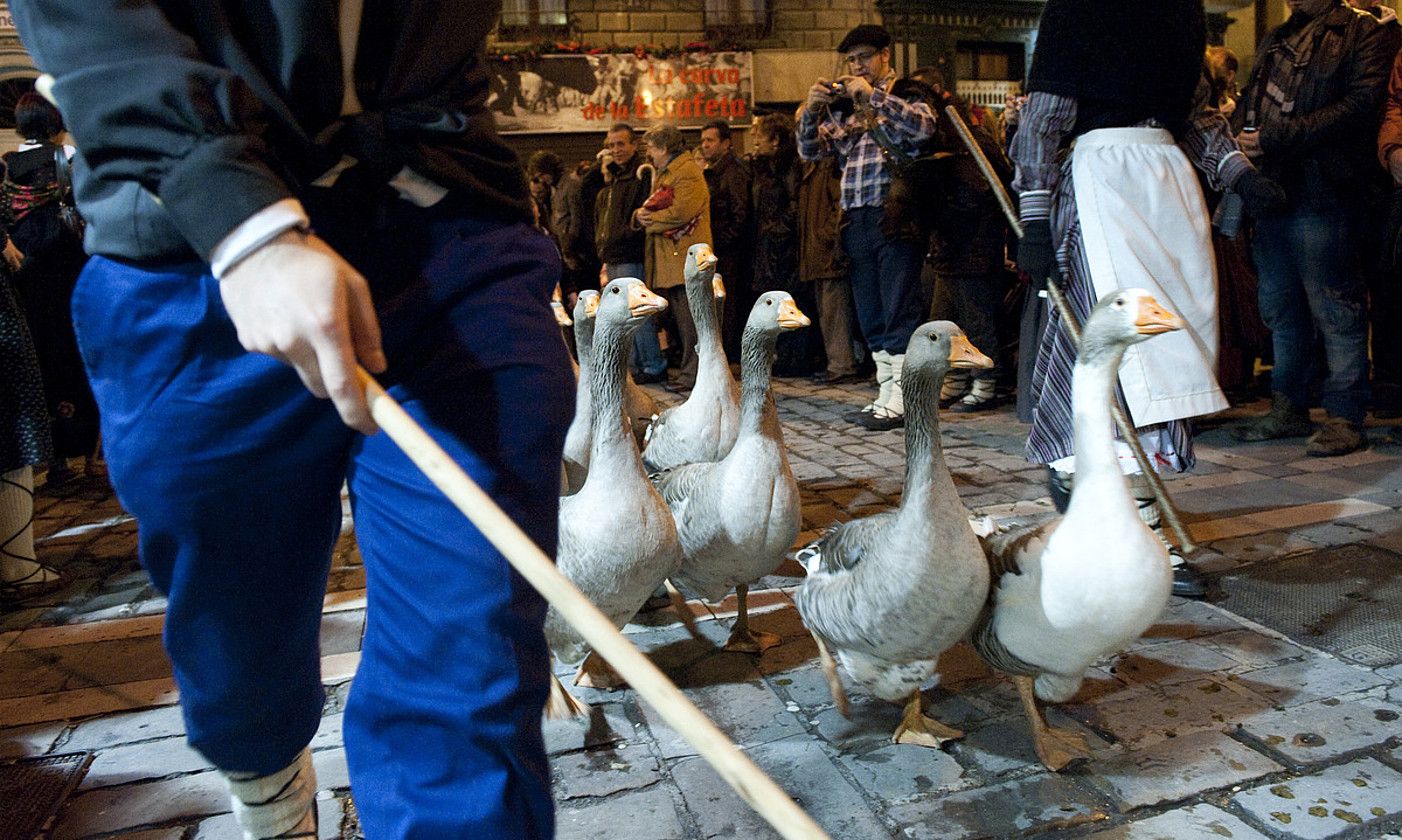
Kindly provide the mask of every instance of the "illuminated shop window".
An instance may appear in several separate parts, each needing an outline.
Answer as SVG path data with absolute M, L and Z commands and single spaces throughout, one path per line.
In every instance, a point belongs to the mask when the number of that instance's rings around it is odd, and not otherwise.
M 522 39 L 532 37 L 562 35 L 568 33 L 569 17 L 566 0 L 505 0 L 499 26 L 499 37 L 506 39 Z

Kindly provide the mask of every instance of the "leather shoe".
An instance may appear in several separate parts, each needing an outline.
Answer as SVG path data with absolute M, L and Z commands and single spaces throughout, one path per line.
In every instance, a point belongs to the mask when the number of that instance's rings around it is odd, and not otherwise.
M 1200 600 L 1206 597 L 1208 586 L 1208 580 L 1206 576 L 1184 563 L 1173 568 L 1172 595 L 1188 599 Z

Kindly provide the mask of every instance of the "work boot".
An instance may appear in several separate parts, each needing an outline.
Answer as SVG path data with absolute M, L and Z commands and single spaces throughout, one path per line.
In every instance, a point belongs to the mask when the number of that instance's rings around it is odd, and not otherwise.
M 951 370 L 947 374 L 941 387 L 939 399 L 940 407 L 946 408 L 957 402 L 969 392 L 971 376 L 970 372 L 966 370 Z
M 889 398 L 892 378 L 891 369 L 891 355 L 884 351 L 876 351 L 871 354 L 876 367 L 876 377 L 879 389 L 878 394 L 871 402 L 859 409 L 845 413 L 842 418 L 847 422 L 859 425 L 865 425 L 864 421 L 870 417 L 878 408 L 883 407 Z
M 1366 446 L 1366 438 L 1362 424 L 1351 421 L 1341 417 L 1328 416 L 1315 433 L 1307 440 L 1306 449 L 1307 455 L 1319 457 L 1331 457 L 1344 455 L 1362 449 Z
M 902 383 L 902 373 L 904 354 L 888 354 L 886 360 L 889 389 L 885 391 L 886 397 L 884 404 L 877 405 L 873 411 L 857 422 L 867 430 L 884 431 L 902 427 L 904 423 L 904 409 Z
M 1239 441 L 1254 442 L 1284 438 L 1309 436 L 1314 430 L 1309 418 L 1307 409 L 1294 405 L 1290 399 L 1281 393 L 1275 391 L 1272 395 L 1272 407 L 1268 413 L 1233 429 L 1232 434 Z
M 987 410 L 996 406 L 996 381 L 991 378 L 974 379 L 970 391 L 957 402 L 952 405 L 950 410 L 957 413 L 969 413 Z

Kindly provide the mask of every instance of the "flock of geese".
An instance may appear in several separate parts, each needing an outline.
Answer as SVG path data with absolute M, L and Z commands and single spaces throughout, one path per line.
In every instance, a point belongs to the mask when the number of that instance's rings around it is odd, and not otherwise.
M 1097 303 L 1084 326 L 1072 387 L 1078 469 L 1075 490 L 1066 513 L 1042 524 L 1002 529 L 971 517 L 958 496 L 941 448 L 937 395 L 949 369 L 991 367 L 993 363 L 947 320 L 925 323 L 910 338 L 904 371 L 906 474 L 899 508 L 835 525 L 796 555 L 808 574 L 794 600 L 814 640 L 838 710 L 850 711 L 837 666 L 872 694 L 905 707 L 893 741 L 935 747 L 963 733 L 924 714 L 921 688 L 936 676 L 939 655 L 964 639 L 994 668 L 1014 677 L 1039 757 L 1053 771 L 1090 754 L 1081 734 L 1048 726 L 1037 702 L 1064 702 L 1076 693 L 1090 664 L 1120 651 L 1156 621 L 1171 592 L 1171 566 L 1165 545 L 1141 520 L 1114 453 L 1110 404 L 1121 358 L 1128 346 L 1184 324 L 1141 289 L 1108 294 Z M 664 585 L 682 607 L 674 582 L 714 602 L 736 591 L 739 612 L 725 649 L 758 654 L 780 640 L 749 626 L 746 599 L 749 584 L 778 568 L 800 531 L 800 493 L 787 457 L 770 383 L 778 335 L 811 324 L 786 292 L 767 292 L 756 301 L 744 326 L 738 385 L 722 351 L 717 301 L 724 293 L 710 246 L 691 246 L 685 264 L 686 295 L 697 326 L 699 368 L 689 399 L 660 413 L 627 373 L 632 335 L 667 304 L 636 278 L 622 278 L 580 294 L 573 320 L 580 369 L 577 414 L 567 439 L 559 520 L 558 566 L 620 629 Z M 560 662 L 577 666 L 576 685 L 617 688 L 622 682 L 553 609 L 545 622 L 549 645 Z M 583 708 L 557 680 L 552 691 L 552 714 L 578 714 Z

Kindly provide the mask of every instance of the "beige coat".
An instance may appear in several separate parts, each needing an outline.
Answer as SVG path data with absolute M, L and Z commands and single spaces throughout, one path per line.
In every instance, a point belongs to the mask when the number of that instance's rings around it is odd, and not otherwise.
M 711 243 L 710 212 L 710 197 L 702 169 L 689 152 L 683 152 L 675 157 L 658 173 L 654 183 L 654 191 L 669 185 L 675 190 L 671 207 L 652 212 L 651 222 L 643 228 L 647 233 L 646 258 L 646 278 L 648 286 L 654 289 L 666 289 L 684 285 L 683 272 L 687 251 L 695 243 Z M 688 223 L 699 214 L 700 219 L 693 231 L 676 241 L 664 234 Z

